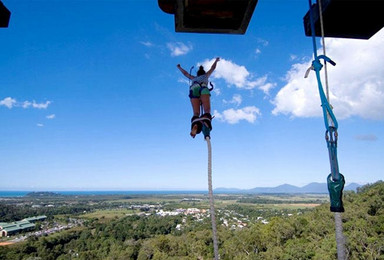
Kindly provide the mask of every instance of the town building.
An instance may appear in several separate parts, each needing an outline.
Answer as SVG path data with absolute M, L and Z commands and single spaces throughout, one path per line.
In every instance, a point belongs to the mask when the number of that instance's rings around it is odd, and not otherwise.
M 0 237 L 5 237 L 19 233 L 33 230 L 35 228 L 35 224 L 33 224 L 37 221 L 44 221 L 46 218 L 45 214 L 41 216 L 37 216 L 23 219 L 23 220 L 8 223 L 4 222 L 0 222 Z

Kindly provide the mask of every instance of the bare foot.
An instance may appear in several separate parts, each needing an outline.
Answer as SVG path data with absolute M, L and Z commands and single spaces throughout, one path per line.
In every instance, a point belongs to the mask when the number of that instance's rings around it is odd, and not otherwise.
M 196 134 L 197 134 L 198 126 L 196 123 L 192 128 L 190 134 L 192 138 L 195 138 Z

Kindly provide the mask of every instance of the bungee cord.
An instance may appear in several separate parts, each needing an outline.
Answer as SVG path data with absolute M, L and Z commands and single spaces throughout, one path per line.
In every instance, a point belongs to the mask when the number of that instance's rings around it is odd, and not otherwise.
M 337 247 L 337 251 L 338 259 L 342 260 L 346 259 L 345 251 L 345 238 L 343 234 L 342 219 L 341 213 L 339 212 L 334 212 L 335 224 L 335 231 Z M 318 0 L 319 6 L 319 14 L 321 31 L 321 35 L 323 51 L 324 56 L 326 56 L 326 49 L 324 33 L 324 27 L 322 11 L 322 4 L 321 0 Z M 327 64 L 325 61 L 324 66 L 326 91 L 326 95 L 328 103 L 330 104 L 329 86 L 328 81 Z M 332 105 L 330 105 L 331 107 L 332 109 Z
M 343 231 L 341 213 L 339 212 L 335 212 L 334 215 L 335 221 L 335 225 L 337 249 L 337 255 L 339 260 L 343 260 L 347 259 L 346 255 L 345 242 L 345 238 L 343 234 Z
M 210 212 L 212 231 L 212 235 L 214 254 L 214 258 L 215 260 L 219 260 L 220 259 L 218 247 L 217 230 L 215 213 L 214 200 L 212 184 L 212 148 L 210 139 L 210 135 L 211 129 L 205 121 L 205 118 L 204 120 L 200 120 L 202 125 L 202 130 L 201 130 L 204 136 L 205 141 L 207 142 L 208 156 L 208 191 L 210 208 Z M 202 113 L 203 115 L 204 111 L 202 104 L 201 105 L 201 115 Z
M 332 107 L 329 102 L 329 93 L 327 69 L 327 61 L 333 65 L 337 65 L 333 61 L 326 56 L 326 52 L 324 36 L 324 29 L 322 13 L 322 7 L 321 0 L 318 0 L 318 4 L 323 50 L 323 55 L 318 56 L 317 53 L 315 30 L 313 16 L 312 1 L 309 0 L 310 14 L 310 19 L 312 35 L 314 58 L 311 68 L 307 70 L 305 77 L 307 77 L 310 69 L 315 70 L 321 102 L 326 130 L 325 139 L 326 139 L 329 155 L 331 170 L 331 174 L 328 175 L 327 182 L 331 203 L 330 210 L 336 214 L 334 214 L 335 220 L 335 231 L 337 247 L 337 254 L 338 260 L 345 260 L 346 259 L 345 239 L 343 234 L 341 212 L 345 212 L 342 201 L 342 193 L 345 183 L 344 176 L 339 171 L 337 156 L 337 147 L 338 131 L 337 133 L 338 124 L 335 115 L 333 114 Z M 325 68 L 326 96 L 321 83 L 320 72 L 323 65 L 320 63 L 320 59 L 324 59 Z
M 339 168 L 337 160 L 337 141 L 338 135 L 337 130 L 338 124 L 335 115 L 333 114 L 332 107 L 329 102 L 329 89 L 328 85 L 327 62 L 331 63 L 333 65 L 337 65 L 331 59 L 326 56 L 324 34 L 324 28 L 322 12 L 321 0 L 318 0 L 318 5 L 320 21 L 321 34 L 323 49 L 323 55 L 318 56 L 317 53 L 315 30 L 313 16 L 312 1 L 309 0 L 310 16 L 314 57 L 311 68 L 307 70 L 305 77 L 307 77 L 310 69 L 313 69 L 316 73 L 316 75 L 323 112 L 324 121 L 326 129 L 325 138 L 327 142 L 331 171 L 327 178 L 328 189 L 331 202 L 331 211 L 335 213 L 335 227 L 337 250 L 337 260 L 346 260 L 345 239 L 343 233 L 341 214 L 344 210 L 342 199 L 342 193 L 345 181 L 343 175 L 339 172 Z M 324 60 L 325 67 L 326 95 L 325 94 L 321 83 L 320 72 L 323 65 L 320 63 L 320 59 Z
M 212 150 L 211 146 L 210 137 L 205 135 L 205 139 L 207 143 L 208 153 L 208 186 L 209 194 L 210 208 L 210 212 L 212 228 L 213 243 L 215 260 L 219 260 L 218 245 L 217 232 L 215 214 L 214 202 L 212 184 Z

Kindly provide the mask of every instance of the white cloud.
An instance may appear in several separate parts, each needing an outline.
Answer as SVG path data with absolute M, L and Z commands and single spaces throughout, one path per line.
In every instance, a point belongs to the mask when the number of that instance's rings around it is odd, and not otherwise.
M 51 102 L 52 101 L 47 101 L 44 103 L 37 103 L 34 101 L 32 102 L 32 106 L 33 108 L 42 109 L 46 109 L 49 105 Z
M 253 80 L 251 73 L 247 70 L 245 66 L 238 65 L 228 60 L 220 59 L 214 72 L 212 77 L 218 79 L 222 79 L 229 85 L 233 85 L 241 89 L 249 89 L 259 88 L 265 92 L 270 91 L 268 90 L 275 85 L 271 83 L 267 83 L 267 75 Z M 209 70 L 215 59 L 210 60 L 206 60 L 200 64 L 207 70 Z
M 47 115 L 46 118 L 49 119 L 54 119 L 56 117 L 55 114 L 50 114 L 52 115 Z
M 257 46 L 254 52 L 255 57 L 259 56 L 262 52 L 262 50 L 263 48 L 268 46 L 269 44 L 269 42 L 263 39 L 260 38 L 256 40 L 258 47 Z
M 257 38 L 257 43 L 265 47 L 269 45 L 269 42 L 266 40 L 259 38 L 258 40 Z
M 236 95 L 233 95 L 232 99 L 228 101 L 227 100 L 223 100 L 223 103 L 228 104 L 236 104 L 234 105 L 239 106 L 242 102 L 242 96 L 238 94 L 234 94 Z
M 213 94 L 214 92 L 216 96 L 222 95 L 221 94 L 221 89 L 217 87 L 213 87 L 215 88 L 212 90 Z
M 269 91 L 276 86 L 276 83 L 267 82 L 267 76 L 263 76 L 257 80 L 257 84 L 258 88 L 264 92 L 265 94 L 269 95 Z
M 177 56 L 184 55 L 190 52 L 193 48 L 191 44 L 187 45 L 181 42 L 174 42 L 172 43 L 168 43 L 167 46 L 168 48 L 171 52 L 171 56 Z
M 0 106 L 5 106 L 10 109 L 14 106 L 16 105 L 16 100 L 10 97 L 7 97 L 2 100 L 0 100 Z
M 30 107 L 38 109 L 47 109 L 48 107 L 51 103 L 51 101 L 47 101 L 43 103 L 38 103 L 35 101 L 29 102 L 31 101 L 26 101 L 20 102 L 16 101 L 16 99 L 9 97 L 7 97 L 0 101 L 0 106 L 2 105 L 7 107 L 9 108 L 16 107 L 20 107 L 25 108 L 25 109 Z
M 258 117 L 259 116 L 261 115 L 260 111 L 257 107 L 253 106 L 249 106 L 239 109 L 233 109 L 233 108 L 225 110 L 221 113 L 215 110 L 214 113 L 215 118 L 219 119 L 221 121 L 226 122 L 230 124 L 234 124 L 239 123 L 240 120 L 245 120 L 251 123 L 254 123 Z
M 368 40 L 338 39 L 332 38 L 326 40 L 326 44 L 327 56 L 337 63 L 336 66 L 327 65 L 328 69 L 329 86 L 330 94 L 330 103 L 334 108 L 334 112 L 337 118 L 347 118 L 353 116 L 359 116 L 364 118 L 384 120 L 384 59 L 379 57 L 384 51 L 384 28 Z M 287 84 L 278 92 L 273 102 L 274 106 L 273 114 L 284 114 L 296 117 L 305 117 L 322 116 L 322 112 L 315 73 L 312 70 L 308 78 L 304 79 L 305 72 L 311 64 L 312 60 L 308 60 L 307 62 L 303 63 L 294 64 L 286 75 Z M 326 91 L 325 81 L 322 79 L 324 91 Z M 324 66 L 321 72 L 323 78 L 324 76 Z
M 140 43 L 145 46 L 147 47 L 151 47 L 155 45 L 151 42 L 147 41 L 144 41 L 146 42 L 141 41 Z
M 290 60 L 293 61 L 297 59 L 298 58 L 297 55 L 291 54 L 290 56 Z
M 38 128 L 39 127 L 43 127 L 44 125 L 40 123 L 37 123 Z
M 27 108 L 31 106 L 33 104 L 29 101 L 24 101 L 22 104 L 22 106 L 23 108 Z
M 31 101 L 33 102 L 28 101 L 24 101 L 21 106 L 24 108 L 28 108 L 30 107 L 40 109 L 46 109 L 49 105 L 51 102 L 52 101 L 47 101 L 44 103 L 36 103 L 36 101 Z

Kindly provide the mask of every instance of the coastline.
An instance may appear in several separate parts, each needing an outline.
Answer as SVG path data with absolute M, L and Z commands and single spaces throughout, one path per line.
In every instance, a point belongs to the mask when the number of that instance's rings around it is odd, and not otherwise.
M 121 191 L 117 191 L 113 190 L 111 191 L 105 190 L 107 191 L 46 191 L 61 195 L 70 196 L 79 196 L 84 195 L 82 196 L 103 195 L 154 195 L 159 194 L 163 195 L 168 194 L 206 194 L 208 191 L 190 190 L 155 190 Z M 44 191 L 0 191 L 0 198 L 17 197 L 23 197 L 32 192 L 46 192 Z

